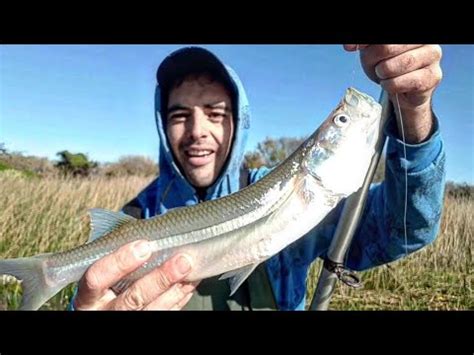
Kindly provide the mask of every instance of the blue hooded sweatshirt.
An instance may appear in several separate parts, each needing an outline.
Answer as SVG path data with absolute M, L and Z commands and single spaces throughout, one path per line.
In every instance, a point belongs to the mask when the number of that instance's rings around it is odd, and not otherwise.
M 435 130 L 428 140 L 420 144 L 405 144 L 407 158 L 404 159 L 404 143 L 397 138 L 397 128 L 394 119 L 390 120 L 385 132 L 389 138 L 386 156 L 386 166 L 385 181 L 371 186 L 362 218 L 347 256 L 346 266 L 354 270 L 363 270 L 394 261 L 425 246 L 434 241 L 439 230 L 444 191 L 445 167 L 445 155 L 437 118 L 435 118 Z M 277 306 L 281 310 L 303 310 L 305 306 L 306 280 L 310 264 L 318 257 L 325 257 L 344 205 L 340 203 L 324 221 L 307 234 L 266 261 L 265 266 Z M 140 193 L 134 201 L 140 209 L 142 218 L 149 218 L 164 213 L 171 208 L 194 205 L 200 202 L 195 189 L 182 174 L 173 158 L 165 133 L 165 127 L 161 116 L 162 102 L 161 87 L 157 85 L 155 95 L 155 111 L 160 147 L 159 169 L 161 174 Z M 235 134 L 229 158 L 220 175 L 213 185 L 209 187 L 204 200 L 212 200 L 238 191 L 240 184 L 240 171 L 243 161 L 248 131 L 251 126 L 249 104 L 243 85 L 235 72 L 228 66 L 224 65 L 237 94 L 234 98 Z M 248 182 L 253 183 L 266 175 L 271 169 L 264 167 L 249 170 Z M 407 241 L 405 242 L 403 215 L 405 200 L 405 168 L 408 174 L 407 227 Z

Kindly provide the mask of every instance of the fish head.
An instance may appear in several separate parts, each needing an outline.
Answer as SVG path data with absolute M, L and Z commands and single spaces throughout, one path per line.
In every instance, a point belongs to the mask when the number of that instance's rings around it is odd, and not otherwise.
M 382 108 L 380 104 L 371 97 L 353 88 L 349 88 L 341 101 L 311 137 L 307 140 L 302 165 L 308 173 L 317 179 L 327 188 L 335 192 L 347 195 L 355 191 L 362 185 L 375 149 L 378 138 L 381 133 L 380 123 Z

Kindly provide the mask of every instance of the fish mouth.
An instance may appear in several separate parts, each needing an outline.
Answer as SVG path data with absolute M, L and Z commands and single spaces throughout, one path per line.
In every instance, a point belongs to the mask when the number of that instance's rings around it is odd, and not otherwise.
M 372 97 L 351 87 L 346 90 L 344 98 L 344 105 L 346 110 L 354 120 L 362 122 L 369 137 L 378 136 L 374 133 L 378 130 L 382 112 L 382 105 Z
M 350 86 L 346 91 L 344 99 L 345 108 L 351 116 L 354 119 L 362 124 L 361 128 L 365 134 L 366 138 L 366 142 L 368 146 L 375 146 L 376 143 L 379 136 L 380 126 L 380 121 L 382 110 L 382 105 L 372 97 Z
M 371 123 L 377 120 L 381 113 L 382 107 L 374 98 L 351 87 L 346 90 L 344 98 L 344 103 L 346 108 L 351 114 L 354 118 L 359 119 L 369 119 Z
M 354 107 L 358 107 L 358 106 L 361 102 L 365 102 L 370 105 L 373 106 L 379 105 L 379 103 L 372 97 L 352 87 L 349 87 L 346 91 L 346 93 L 344 99 L 346 103 L 350 106 Z

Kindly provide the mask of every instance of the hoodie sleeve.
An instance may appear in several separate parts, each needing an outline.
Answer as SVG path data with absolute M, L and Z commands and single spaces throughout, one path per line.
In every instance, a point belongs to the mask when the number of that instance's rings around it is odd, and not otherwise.
M 347 267 L 357 270 L 363 270 L 393 261 L 418 250 L 435 240 L 439 230 L 443 203 L 445 176 L 445 152 L 439 129 L 439 121 L 435 116 L 435 131 L 428 141 L 418 144 L 405 144 L 397 138 L 395 120 L 391 120 L 386 132 L 389 139 L 387 149 L 385 178 L 384 182 L 371 186 L 363 216 L 348 254 Z M 407 175 L 407 197 L 405 201 L 405 171 Z M 404 217 L 405 203 L 406 202 L 406 236 L 405 238 Z M 404 146 L 405 146 L 407 158 L 404 158 Z

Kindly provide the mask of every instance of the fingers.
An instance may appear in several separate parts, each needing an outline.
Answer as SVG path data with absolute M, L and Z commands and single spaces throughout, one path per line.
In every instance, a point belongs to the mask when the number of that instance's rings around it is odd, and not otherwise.
M 375 67 L 375 72 L 378 78 L 382 80 L 388 79 L 403 75 L 425 67 L 429 67 L 434 63 L 440 61 L 442 53 L 440 46 L 424 46 L 422 47 L 418 47 L 378 63 Z
M 174 286 L 148 305 L 145 309 L 148 310 L 179 310 L 185 306 L 188 301 L 192 298 L 193 292 L 196 288 L 196 284 L 183 284 L 179 283 L 174 285 Z
M 424 46 L 420 44 L 411 44 L 409 45 L 372 45 L 365 48 L 362 52 L 362 59 L 366 61 L 368 66 L 375 66 L 379 62 L 390 58 L 395 57 L 404 53 L 411 50 Z
M 426 102 L 427 98 L 442 79 L 442 72 L 439 65 L 434 64 L 429 66 L 406 74 L 389 79 L 383 80 L 380 83 L 384 90 L 393 95 L 397 93 L 400 94 L 404 93 L 419 94 L 424 93 L 427 95 L 412 95 L 415 101 L 409 103 L 413 106 L 417 106 Z
M 423 45 L 373 45 L 367 47 L 361 51 L 361 60 L 364 70 L 371 80 L 379 83 L 380 79 L 377 75 L 375 71 L 375 67 L 381 62 L 391 58 L 395 57 L 404 53 L 411 50 L 421 47 Z
M 181 310 L 191 299 L 193 295 L 193 293 L 190 293 L 186 296 L 180 301 L 172 307 L 169 309 L 174 311 L 177 310 Z
M 188 287 L 178 285 L 191 271 L 191 259 L 185 255 L 177 255 L 172 258 L 137 281 L 110 303 L 109 308 L 115 310 L 140 310 L 144 309 L 153 303 L 153 307 L 164 309 L 170 308 L 178 302 L 191 291 Z
M 368 44 L 345 44 L 344 47 L 345 50 L 348 51 L 356 51 L 362 49 L 363 49 L 369 46 Z
M 189 284 L 191 286 L 189 289 L 189 294 L 185 296 L 180 300 L 172 307 L 171 306 L 170 310 L 180 310 L 189 302 L 193 295 L 193 291 L 196 289 L 200 282 L 201 281 L 197 281 Z M 153 307 L 150 309 L 154 309 Z
M 138 268 L 152 255 L 147 241 L 137 241 L 123 246 L 116 251 L 99 260 L 89 268 L 79 283 L 78 293 L 75 300 L 75 305 L 76 309 L 94 308 L 101 302 L 103 297 L 110 299 L 111 292 L 109 288 Z

